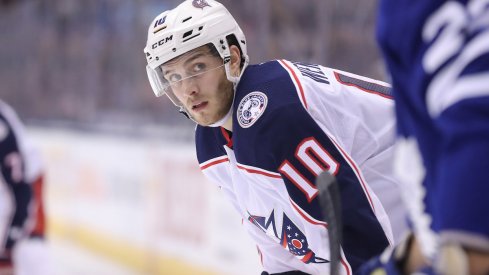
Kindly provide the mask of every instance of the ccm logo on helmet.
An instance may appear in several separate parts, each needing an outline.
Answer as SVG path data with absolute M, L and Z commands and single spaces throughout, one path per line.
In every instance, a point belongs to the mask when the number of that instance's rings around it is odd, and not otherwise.
M 171 36 L 164 38 L 153 44 L 152 45 L 152 49 L 156 49 L 157 47 L 162 45 L 172 40 L 173 36 L 172 34 Z

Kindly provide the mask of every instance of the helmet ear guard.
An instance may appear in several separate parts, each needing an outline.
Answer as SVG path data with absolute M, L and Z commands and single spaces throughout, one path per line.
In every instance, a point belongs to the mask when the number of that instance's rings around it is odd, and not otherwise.
M 244 72 L 244 70 L 248 64 L 249 63 L 249 59 L 248 55 L 245 55 L 241 49 L 241 59 L 244 59 L 244 63 L 240 59 L 240 63 L 242 62 L 243 64 L 239 75 L 234 76 L 231 72 L 230 64 L 231 59 L 230 52 L 230 46 L 226 41 L 227 47 L 223 54 L 228 54 L 224 56 L 225 71 L 228 80 L 233 83 L 234 90 L 236 90 L 237 85 L 241 77 Z

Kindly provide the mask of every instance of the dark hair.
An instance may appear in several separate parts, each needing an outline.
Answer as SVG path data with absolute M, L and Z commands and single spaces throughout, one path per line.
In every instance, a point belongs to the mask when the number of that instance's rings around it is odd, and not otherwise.
M 243 68 L 245 62 L 245 58 L 244 57 L 243 52 L 239 43 L 235 35 L 233 34 L 229 34 L 231 35 L 226 36 L 226 40 L 227 40 L 229 46 L 233 45 L 237 46 L 240 52 L 241 60 L 240 64 L 240 68 Z
M 210 51 L 210 54 L 216 57 L 221 58 L 220 54 L 219 53 L 213 43 L 209 43 L 205 45 L 209 48 Z

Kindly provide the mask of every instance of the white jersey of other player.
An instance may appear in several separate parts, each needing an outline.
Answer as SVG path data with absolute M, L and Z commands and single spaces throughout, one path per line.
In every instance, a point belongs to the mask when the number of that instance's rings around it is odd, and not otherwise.
M 0 273 L 20 275 L 38 274 L 40 275 L 51 274 L 51 265 L 48 250 L 44 240 L 44 229 L 45 220 L 42 203 L 43 175 L 43 169 L 40 154 L 36 147 L 27 139 L 22 123 L 13 109 L 4 102 L 0 100 L 0 213 Z

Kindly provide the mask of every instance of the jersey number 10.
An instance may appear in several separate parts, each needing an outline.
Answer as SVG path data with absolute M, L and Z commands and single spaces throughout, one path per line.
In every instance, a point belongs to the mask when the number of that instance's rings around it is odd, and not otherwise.
M 340 165 L 319 143 L 314 137 L 310 137 L 303 140 L 297 147 L 295 152 L 295 156 L 305 168 L 311 172 L 316 177 L 323 171 L 327 171 L 333 175 L 337 173 Z M 302 173 L 287 160 L 283 161 L 278 170 L 284 175 L 304 193 L 308 201 L 310 202 L 317 196 L 318 191 L 314 184 L 309 181 Z

